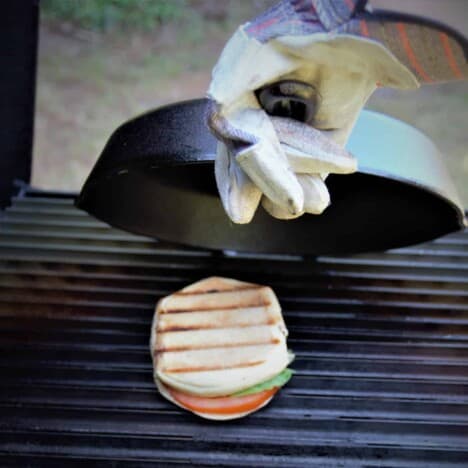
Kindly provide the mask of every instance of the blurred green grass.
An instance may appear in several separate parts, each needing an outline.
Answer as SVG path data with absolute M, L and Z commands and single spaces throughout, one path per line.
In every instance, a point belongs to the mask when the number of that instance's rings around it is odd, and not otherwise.
M 73 23 L 79 27 L 91 29 L 97 31 L 110 31 L 117 28 L 144 30 L 151 30 L 163 23 L 184 17 L 188 4 L 187 0 L 86 0 L 82 1 L 70 0 L 41 0 L 41 10 L 44 17 Z
M 211 70 L 227 40 L 238 25 L 266 8 L 273 0 L 242 1 L 232 0 L 182 0 L 175 6 L 182 6 L 182 11 L 167 19 L 158 18 L 150 29 L 116 22 L 113 27 L 102 27 L 98 21 L 92 28 L 73 18 L 47 13 L 42 14 L 40 33 L 33 170 L 33 184 L 40 187 L 70 191 L 79 190 L 111 133 L 123 122 L 143 112 L 171 102 L 203 96 L 209 84 Z M 464 204 L 468 207 L 468 141 L 467 122 L 468 82 L 426 86 L 417 91 L 405 92 L 383 89 L 372 95 L 367 107 L 392 115 L 417 127 L 433 139 L 445 157 L 450 172 L 455 180 Z M 56 0 L 56 2 L 88 4 L 104 0 Z M 55 0 L 45 0 L 42 5 L 52 4 Z

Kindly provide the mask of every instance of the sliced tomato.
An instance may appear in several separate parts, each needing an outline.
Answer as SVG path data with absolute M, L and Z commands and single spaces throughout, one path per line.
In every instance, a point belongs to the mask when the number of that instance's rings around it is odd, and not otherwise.
M 230 414 L 248 412 L 254 410 L 260 406 L 275 394 L 279 388 L 277 387 L 253 394 L 239 397 L 201 397 L 192 395 L 167 387 L 172 397 L 179 403 L 186 408 L 199 413 L 222 414 Z

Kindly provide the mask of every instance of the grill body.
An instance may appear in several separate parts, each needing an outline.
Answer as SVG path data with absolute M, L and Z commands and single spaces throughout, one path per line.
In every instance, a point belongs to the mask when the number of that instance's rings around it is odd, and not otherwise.
M 25 189 L 0 216 L 0 406 L 0 466 L 9 466 L 181 466 L 292 467 L 305 466 L 414 466 L 427 467 L 466 466 L 468 457 L 468 235 L 460 232 L 423 245 L 381 253 L 311 258 L 290 255 L 238 254 L 180 247 L 121 232 L 95 220 L 73 207 L 73 198 Z M 179 409 L 159 396 L 153 383 L 148 341 L 154 306 L 159 298 L 208 275 L 219 275 L 271 285 L 277 292 L 290 333 L 289 344 L 297 356 L 293 366 L 297 373 L 268 407 L 242 420 L 222 423 L 207 422 Z

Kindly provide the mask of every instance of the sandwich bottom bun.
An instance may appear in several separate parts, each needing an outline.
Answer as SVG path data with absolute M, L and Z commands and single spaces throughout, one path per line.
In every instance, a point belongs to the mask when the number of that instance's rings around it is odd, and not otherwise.
M 242 417 L 263 407 L 272 399 L 278 388 L 272 388 L 241 397 L 231 396 L 276 377 L 287 367 L 291 360 L 286 341 L 287 331 L 276 295 L 270 287 L 219 277 L 211 277 L 197 282 L 161 299 L 157 304 L 151 330 L 150 349 L 152 357 L 154 381 L 162 396 L 177 405 L 207 419 L 226 420 Z M 201 408 L 207 411 L 197 411 Z
M 173 398 L 167 387 L 158 380 L 154 380 L 159 391 L 162 396 L 176 405 L 201 417 L 206 419 L 222 421 L 236 419 L 244 417 L 262 408 L 268 404 L 272 400 L 274 395 L 257 407 L 256 407 L 249 411 L 237 413 L 226 414 L 208 413 L 204 413 L 192 410 L 184 406 Z

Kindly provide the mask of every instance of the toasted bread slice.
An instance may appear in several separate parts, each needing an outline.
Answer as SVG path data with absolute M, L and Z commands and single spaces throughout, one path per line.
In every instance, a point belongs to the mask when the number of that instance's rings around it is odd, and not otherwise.
M 159 301 L 153 321 L 150 346 L 153 359 L 155 380 L 181 391 L 195 395 L 210 397 L 229 395 L 274 377 L 288 365 L 289 359 L 286 343 L 287 332 L 276 295 L 269 287 L 218 277 L 212 277 L 193 284 Z

